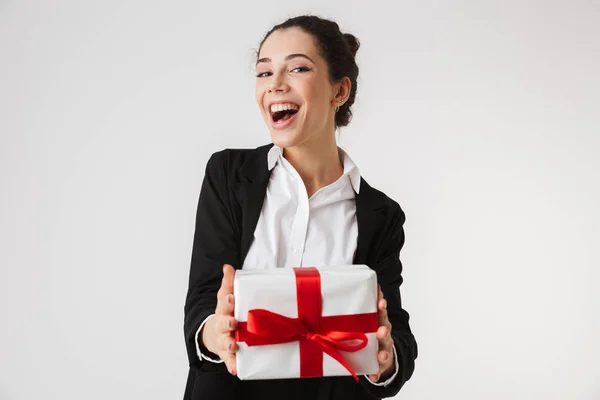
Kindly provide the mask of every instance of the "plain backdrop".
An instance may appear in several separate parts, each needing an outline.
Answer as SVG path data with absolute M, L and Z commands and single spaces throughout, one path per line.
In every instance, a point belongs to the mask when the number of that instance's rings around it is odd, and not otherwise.
M 47 1 L 1 0 L 0 13 L 0 399 L 180 399 L 188 371 L 182 325 L 197 200 L 208 156 L 226 147 L 257 147 L 271 141 L 254 100 L 254 53 L 264 33 L 287 17 L 308 12 L 331 18 L 361 39 L 359 86 L 354 121 L 340 133 L 339 144 L 349 152 L 369 182 L 399 202 L 407 215 L 402 294 L 420 350 L 415 373 L 397 399 L 487 399 L 600 400 L 600 46 L 600 1 L 308 1 L 287 3 L 273 0 L 227 2 L 114 0 L 98 2 L 69 0 Z

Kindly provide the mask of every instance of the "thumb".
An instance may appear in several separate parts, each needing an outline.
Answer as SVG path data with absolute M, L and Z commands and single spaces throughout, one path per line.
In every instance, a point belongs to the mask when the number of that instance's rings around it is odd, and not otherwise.
M 233 267 L 229 264 L 225 264 L 223 267 L 223 274 L 222 287 L 227 294 L 233 294 L 233 284 L 235 275 L 235 271 Z

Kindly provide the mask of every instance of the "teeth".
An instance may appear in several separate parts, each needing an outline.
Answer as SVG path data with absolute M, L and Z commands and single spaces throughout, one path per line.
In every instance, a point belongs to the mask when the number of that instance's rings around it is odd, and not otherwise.
M 271 105 L 270 111 L 273 113 L 275 112 L 287 110 L 298 110 L 299 106 L 290 103 L 287 103 L 283 104 L 275 104 Z

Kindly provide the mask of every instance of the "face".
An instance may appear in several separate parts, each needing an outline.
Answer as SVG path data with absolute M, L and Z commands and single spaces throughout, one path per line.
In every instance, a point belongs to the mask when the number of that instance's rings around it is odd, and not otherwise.
M 273 32 L 263 44 L 259 54 L 256 69 L 256 100 L 263 117 L 269 129 L 273 143 L 283 148 L 309 143 L 316 145 L 330 139 L 326 135 L 334 135 L 334 124 L 336 97 L 339 86 L 330 82 L 327 63 L 320 55 L 311 35 L 297 28 L 290 28 Z

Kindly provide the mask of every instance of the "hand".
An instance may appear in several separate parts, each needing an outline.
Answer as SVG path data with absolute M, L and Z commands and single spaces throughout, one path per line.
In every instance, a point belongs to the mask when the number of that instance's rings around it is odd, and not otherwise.
M 391 332 L 392 326 L 388 319 L 387 310 L 387 303 L 378 284 L 378 297 L 377 302 L 379 325 L 376 335 L 379 343 L 379 351 L 377 356 L 379 363 L 379 373 L 369 375 L 369 379 L 374 382 L 378 382 L 381 377 L 388 378 L 392 375 L 396 368 L 393 351 L 394 342 L 391 336 Z
M 236 375 L 236 352 L 238 348 L 237 344 L 233 336 L 233 332 L 236 328 L 237 322 L 233 316 L 234 308 L 233 283 L 235 272 L 231 265 L 225 264 L 223 267 L 223 277 L 220 289 L 217 294 L 217 304 L 214 316 L 208 319 L 203 327 L 201 334 L 201 339 L 206 349 L 220 357 L 224 362 L 228 370 L 232 375 Z

